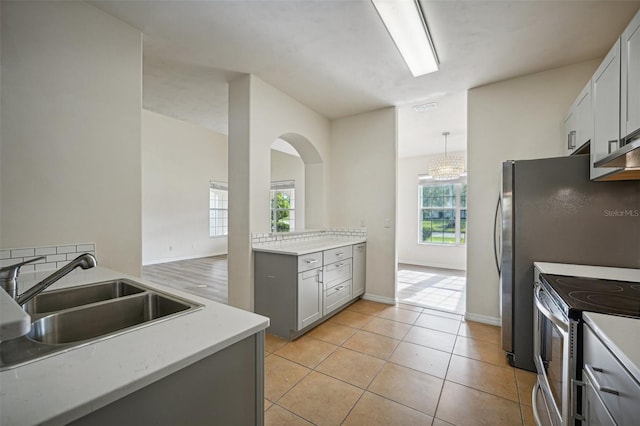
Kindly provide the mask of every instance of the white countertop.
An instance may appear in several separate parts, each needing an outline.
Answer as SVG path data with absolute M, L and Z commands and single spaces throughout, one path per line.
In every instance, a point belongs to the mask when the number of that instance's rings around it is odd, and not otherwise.
M 366 238 L 344 239 L 330 239 L 325 239 L 309 240 L 305 241 L 275 245 L 270 245 L 254 246 L 253 249 L 255 251 L 275 253 L 280 254 L 293 255 L 297 256 L 335 248 L 350 245 L 366 242 Z
M 155 289 L 204 305 L 202 309 L 156 323 L 88 345 L 74 348 L 22 366 L 0 372 L 0 422 L 1 426 L 38 424 L 43 423 L 64 424 L 91 412 L 264 329 L 270 324 L 268 318 L 123 274 L 101 267 L 86 270 L 77 269 L 62 280 L 54 284 L 51 289 L 60 288 L 118 278 L 128 278 Z M 22 277 L 22 291 L 28 287 L 28 282 L 34 283 L 38 277 L 29 277 L 25 272 Z
M 584 312 L 582 317 L 588 325 L 635 378 L 640 383 L 640 319 L 588 312 Z
M 640 282 L 640 269 L 608 267 L 584 265 L 564 264 L 540 262 L 534 262 L 534 265 L 540 272 L 549 274 L 570 276 L 574 276 L 625 281 Z

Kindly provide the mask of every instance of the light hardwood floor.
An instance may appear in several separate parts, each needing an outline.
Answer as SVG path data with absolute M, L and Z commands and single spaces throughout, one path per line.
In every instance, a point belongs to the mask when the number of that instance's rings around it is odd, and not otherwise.
M 228 300 L 228 276 L 227 255 L 217 256 L 143 266 L 142 278 L 146 280 L 181 290 L 226 304 Z

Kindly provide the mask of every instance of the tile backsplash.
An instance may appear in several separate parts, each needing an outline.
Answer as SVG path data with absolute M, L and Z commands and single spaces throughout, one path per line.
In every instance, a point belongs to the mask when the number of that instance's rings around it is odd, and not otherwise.
M 284 233 L 252 233 L 252 246 L 256 247 L 272 245 L 292 244 L 307 241 L 323 239 L 358 239 L 367 237 L 367 232 L 366 228 L 329 228 L 329 229 L 302 231 L 296 231 Z
M 45 258 L 21 267 L 21 272 L 38 272 L 58 269 L 71 261 L 81 254 L 85 253 L 96 254 L 96 243 L 79 243 L 77 244 L 67 244 L 58 246 L 30 247 L 18 248 L 0 249 L 0 267 L 7 266 L 38 257 L 45 256 Z

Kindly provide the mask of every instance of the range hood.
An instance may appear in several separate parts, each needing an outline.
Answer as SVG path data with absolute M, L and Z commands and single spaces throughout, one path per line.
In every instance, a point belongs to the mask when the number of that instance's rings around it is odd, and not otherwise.
M 620 169 L 597 180 L 640 180 L 640 138 L 638 138 L 624 145 L 624 146 L 600 160 L 595 162 L 594 167 L 615 167 Z

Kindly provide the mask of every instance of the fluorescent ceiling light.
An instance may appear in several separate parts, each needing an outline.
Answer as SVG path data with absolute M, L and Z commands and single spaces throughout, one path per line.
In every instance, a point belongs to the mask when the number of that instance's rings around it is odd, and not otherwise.
M 415 78 L 438 70 L 438 61 L 425 20 L 417 0 L 371 0 L 412 74 Z

